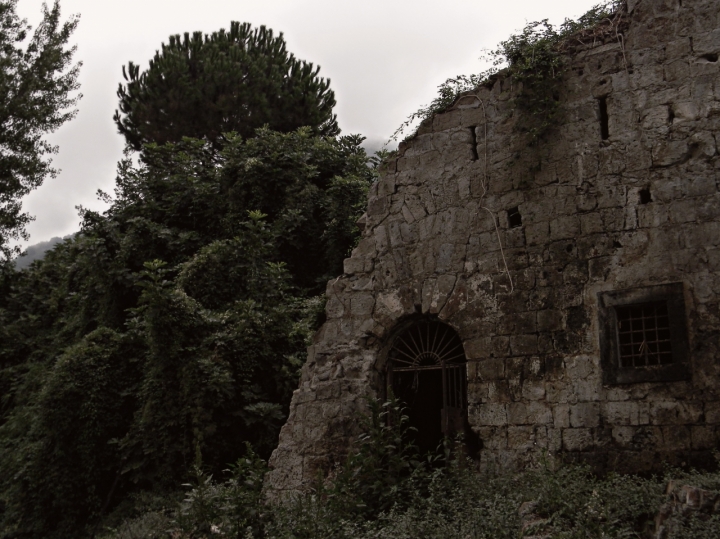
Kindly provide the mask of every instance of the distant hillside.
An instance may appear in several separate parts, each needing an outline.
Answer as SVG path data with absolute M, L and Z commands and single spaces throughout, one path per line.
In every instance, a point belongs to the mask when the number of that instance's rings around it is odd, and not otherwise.
M 28 247 L 25 251 L 24 255 L 17 258 L 15 262 L 16 269 L 18 270 L 27 268 L 32 262 L 43 258 L 46 252 L 50 250 L 59 243 L 74 236 L 74 233 L 63 237 L 54 237 L 47 241 L 41 242 Z

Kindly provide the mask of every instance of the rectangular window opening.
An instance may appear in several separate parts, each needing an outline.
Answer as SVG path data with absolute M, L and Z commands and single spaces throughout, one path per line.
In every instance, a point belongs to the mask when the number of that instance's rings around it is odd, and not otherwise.
M 621 290 L 600 292 L 598 296 L 599 302 L 600 341 L 601 363 L 603 371 L 603 384 L 620 384 L 648 382 L 669 382 L 690 379 L 690 357 L 683 283 L 668 283 Z
M 601 136 L 602 140 L 607 140 L 609 137 L 609 121 L 607 105 L 607 100 L 606 96 L 598 98 L 599 107 L 599 111 L 601 132 Z
M 522 226 L 522 217 L 517 206 L 507 211 L 508 223 L 509 228 L 514 228 Z

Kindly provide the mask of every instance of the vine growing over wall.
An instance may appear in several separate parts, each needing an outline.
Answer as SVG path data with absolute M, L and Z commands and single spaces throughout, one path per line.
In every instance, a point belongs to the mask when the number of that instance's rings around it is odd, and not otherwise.
M 619 30 L 623 22 L 624 0 L 608 0 L 592 8 L 576 20 L 567 19 L 556 28 L 547 19 L 528 23 L 522 31 L 501 42 L 496 49 L 486 53 L 481 59 L 491 61 L 491 67 L 481 73 L 451 77 L 438 87 L 438 94 L 429 105 L 422 107 L 408 117 L 390 139 L 397 140 L 417 121 L 423 122 L 448 109 L 461 94 L 475 90 L 481 85 L 491 83 L 494 77 L 502 72 L 508 77 L 512 77 L 512 85 L 520 85 L 513 102 L 524 118 L 517 127 L 529 134 L 532 143 L 536 142 L 555 121 L 559 110 L 558 82 L 566 71 L 566 53 L 577 47 L 592 44 L 607 36 L 615 37 L 622 45 L 622 37 Z

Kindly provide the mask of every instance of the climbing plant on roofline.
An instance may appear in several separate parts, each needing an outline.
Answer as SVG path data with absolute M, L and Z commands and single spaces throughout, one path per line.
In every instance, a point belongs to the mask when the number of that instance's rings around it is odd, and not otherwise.
M 523 114 L 517 128 L 529 135 L 531 143 L 536 143 L 554 123 L 559 112 L 558 83 L 567 69 L 567 53 L 576 48 L 590 44 L 609 35 L 622 42 L 620 31 L 626 13 L 624 0 L 608 0 L 595 6 L 576 20 L 568 19 L 558 26 L 554 26 L 546 19 L 529 23 L 518 33 L 501 42 L 496 49 L 488 52 L 480 58 L 491 62 L 491 68 L 477 74 L 456 76 L 448 79 L 438 87 L 438 94 L 429 105 L 422 107 L 407 118 L 390 138 L 396 141 L 417 121 L 423 122 L 448 109 L 462 93 L 475 90 L 480 86 L 491 82 L 495 76 L 503 72 L 521 89 L 514 97 L 514 105 Z

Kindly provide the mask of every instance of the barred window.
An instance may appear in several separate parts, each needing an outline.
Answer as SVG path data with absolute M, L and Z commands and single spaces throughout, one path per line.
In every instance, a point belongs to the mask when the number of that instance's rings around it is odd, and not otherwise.
M 652 365 L 664 365 L 673 363 L 669 318 L 666 301 L 655 302 L 616 307 L 620 367 L 642 367 Z
M 606 384 L 683 380 L 689 378 L 688 342 L 683 287 L 682 282 L 624 290 L 599 293 L 600 345 L 604 380 Z

